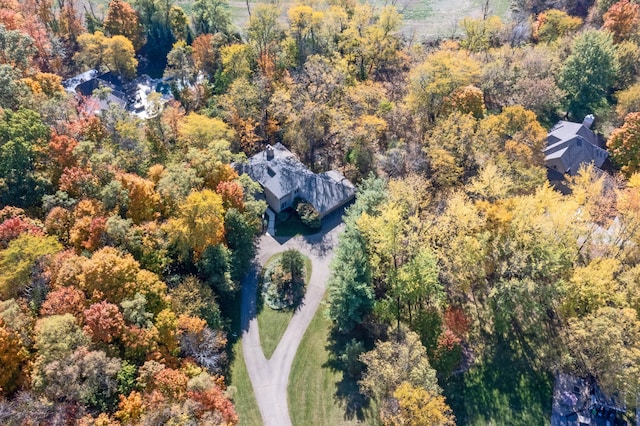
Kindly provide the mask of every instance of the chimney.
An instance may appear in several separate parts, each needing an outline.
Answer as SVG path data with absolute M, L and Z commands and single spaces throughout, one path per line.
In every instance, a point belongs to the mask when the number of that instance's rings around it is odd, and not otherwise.
M 274 157 L 274 151 L 273 147 L 269 144 L 268 144 L 265 151 L 266 153 L 266 157 L 267 161 L 272 160 Z
M 590 129 L 595 119 L 593 114 L 590 114 L 586 115 L 583 121 L 582 125 L 588 129 Z

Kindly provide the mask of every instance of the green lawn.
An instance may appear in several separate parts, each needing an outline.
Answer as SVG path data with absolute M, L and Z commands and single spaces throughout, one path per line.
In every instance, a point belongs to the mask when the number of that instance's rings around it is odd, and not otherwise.
M 244 361 L 242 347 L 242 341 L 239 339 L 235 344 L 233 349 L 234 357 L 231 367 L 231 383 L 236 389 L 233 399 L 234 404 L 240 420 L 239 424 L 242 426 L 259 426 L 263 424 L 262 420 L 252 387 Z
M 520 350 L 503 342 L 494 343 L 490 355 L 463 374 L 452 378 L 444 387 L 447 401 L 454 411 L 458 424 L 471 425 L 544 425 L 550 423 L 553 382 L 551 375 L 535 370 Z
M 342 381 L 342 374 L 329 367 L 329 352 L 326 347 L 329 339 L 330 321 L 323 316 L 323 307 L 321 304 L 303 338 L 293 363 L 288 386 L 288 403 L 292 424 L 301 426 L 312 425 L 342 425 L 373 424 L 370 420 L 372 416 L 371 410 L 366 411 L 364 421 L 359 421 L 353 416 L 347 419 L 346 409 L 336 396 L 339 392 L 338 386 Z
M 265 304 L 261 310 L 257 317 L 259 330 L 260 340 L 263 352 L 266 358 L 270 359 L 287 327 L 293 315 L 293 311 L 289 310 L 274 310 Z

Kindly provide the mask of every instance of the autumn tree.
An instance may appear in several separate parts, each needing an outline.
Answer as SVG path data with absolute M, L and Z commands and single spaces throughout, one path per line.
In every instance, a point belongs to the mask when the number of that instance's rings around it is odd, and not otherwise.
M 267 59 L 273 60 L 277 46 L 277 42 L 283 37 L 283 30 L 279 24 L 278 19 L 280 12 L 276 5 L 268 4 L 257 4 L 254 8 L 250 16 L 247 30 L 247 34 L 250 42 L 255 46 L 257 57 L 261 59 L 261 64 Z
M 637 28 L 640 21 L 640 5 L 634 1 L 626 0 L 622 0 L 612 5 L 604 15 L 604 23 L 603 28 L 609 31 L 613 34 L 613 39 L 616 44 L 631 37 L 637 33 Z
M 497 47 L 501 44 L 500 36 L 504 26 L 499 16 L 491 16 L 487 18 L 471 18 L 467 17 L 462 20 L 461 25 L 465 33 L 466 37 L 461 41 L 460 46 L 473 52 L 485 51 L 490 48 Z
M 84 331 L 93 341 L 98 342 L 110 343 L 114 340 L 120 338 L 124 329 L 124 318 L 117 305 L 102 301 L 102 302 L 93 304 L 83 312 L 85 326 Z
M 87 305 L 86 300 L 86 296 L 83 292 L 72 286 L 64 286 L 51 291 L 47 295 L 45 300 L 40 308 L 40 315 L 45 316 L 71 314 L 78 319 L 82 319 L 82 314 Z
M 624 119 L 624 124 L 619 128 L 613 131 L 607 143 L 612 158 L 616 164 L 620 166 L 623 172 L 628 176 L 640 170 L 640 113 L 636 112 L 630 112 Z
M 219 306 L 215 296 L 210 287 L 193 276 L 188 276 L 182 280 L 180 284 L 169 292 L 172 300 L 171 306 L 177 314 L 196 317 L 204 319 L 213 330 L 219 328 L 222 324 L 222 320 Z
M 43 256 L 61 251 L 62 247 L 54 237 L 48 236 L 40 236 L 24 234 L 10 242 L 5 250 L 0 251 L 0 288 L 0 297 L 5 300 L 21 294 L 30 283 L 30 277 L 32 269 L 36 261 Z
M 397 32 L 402 22 L 402 17 L 395 7 L 391 5 L 385 6 L 377 15 L 369 4 L 362 4 L 354 7 L 352 16 L 344 30 L 340 35 L 338 45 L 344 57 L 348 62 L 354 75 L 360 80 L 364 80 L 374 73 L 381 73 L 397 64 L 399 40 Z
M 3 367 L 0 373 L 0 392 L 5 395 L 9 394 L 16 390 L 20 385 L 21 377 L 25 369 L 24 363 L 28 358 L 28 353 L 19 335 L 13 330 L 5 326 L 4 320 L 0 319 L 0 361 Z
M 409 77 L 409 92 L 406 100 L 412 110 L 427 123 L 432 123 L 442 112 L 443 104 L 446 98 L 460 88 L 476 82 L 480 73 L 480 64 L 467 53 L 459 50 L 441 49 L 428 57 L 423 63 L 412 70 Z
M 558 86 L 567 93 L 566 102 L 568 111 L 572 116 L 579 120 L 587 114 L 597 111 L 607 106 L 606 98 L 615 80 L 619 67 L 611 34 L 607 32 L 589 30 L 576 37 L 572 47 L 572 52 L 565 62 L 559 75 Z
M 565 333 L 566 342 L 570 352 L 572 369 L 581 374 L 588 374 L 594 376 L 602 388 L 607 392 L 626 392 L 630 395 L 634 395 L 638 388 L 638 366 L 640 350 L 637 345 L 640 328 L 636 312 L 631 309 L 619 309 L 611 307 L 601 307 L 596 311 L 582 319 L 571 319 Z
M 121 74 L 127 78 L 133 78 L 136 74 L 136 69 L 138 62 L 135 56 L 135 51 L 132 42 L 124 36 L 120 35 L 115 35 L 111 37 L 106 37 L 103 33 L 98 31 L 94 34 L 83 34 L 77 38 L 81 50 L 74 55 L 74 61 L 85 66 L 99 69 L 104 66 L 109 70 Z
M 210 118 L 200 114 L 194 113 L 189 113 L 180 124 L 178 128 L 180 138 L 186 147 L 202 148 L 209 147 L 217 147 L 217 153 L 223 154 L 223 150 L 228 146 L 228 141 L 232 138 L 233 132 L 223 121 L 217 118 Z M 216 145 L 212 144 L 216 141 Z
M 144 45 L 145 41 L 144 34 L 144 30 L 136 12 L 130 4 L 122 0 L 111 0 L 107 10 L 107 14 L 103 23 L 103 27 L 107 35 L 112 37 L 120 34 L 130 40 L 133 45 L 135 51 L 138 52 Z
M 360 355 L 360 359 L 366 366 L 366 370 L 359 384 L 361 390 L 376 400 L 381 410 L 381 418 L 388 409 L 388 405 L 394 393 L 403 383 L 407 383 L 414 387 L 419 388 L 434 395 L 439 395 L 441 391 L 437 383 L 434 370 L 430 366 L 425 349 L 421 344 L 419 336 L 414 332 L 401 328 L 391 331 L 389 341 L 378 341 L 373 350 Z
M 83 403 L 89 407 L 103 411 L 108 410 L 115 400 L 117 392 L 117 384 L 115 377 L 120 369 L 121 363 L 119 359 L 107 357 L 103 351 L 90 351 L 82 346 L 70 354 L 56 359 L 44 365 L 38 365 L 33 378 L 33 388 L 39 393 L 43 394 L 52 400 L 60 402 Z
M 204 73 L 210 78 L 214 76 L 220 65 L 220 49 L 223 43 L 223 39 L 221 36 L 212 34 L 202 34 L 196 38 L 191 45 L 193 59 L 196 71 Z
M 139 224 L 143 222 L 152 220 L 158 217 L 161 204 L 161 200 L 160 196 L 155 190 L 153 182 L 133 174 L 127 174 L 123 173 L 117 175 L 116 178 L 121 184 L 123 190 L 127 192 L 127 217 L 131 218 L 135 224 Z
M 556 9 L 549 9 L 539 14 L 534 25 L 533 32 L 534 39 L 545 43 L 549 43 L 566 36 L 576 31 L 582 25 L 582 21 L 579 17 L 569 16 L 566 12 Z
M 189 25 L 189 18 L 185 12 L 181 7 L 176 5 L 172 5 L 169 11 L 169 25 L 174 36 L 178 40 L 187 40 L 192 34 Z
M 455 425 L 455 418 L 451 409 L 447 404 L 444 397 L 433 393 L 420 387 L 415 387 L 407 382 L 404 382 L 394 391 L 393 396 L 397 403 L 397 408 L 393 407 L 382 419 L 385 425 L 396 426 L 425 426 L 430 425 L 447 426 L 451 426 Z
M 176 243 L 182 255 L 186 256 L 191 251 L 196 258 L 201 256 L 207 247 L 220 243 L 224 237 L 224 214 L 221 196 L 213 191 L 206 190 L 192 192 L 179 209 L 179 216 L 175 219 L 171 219 L 168 224 L 168 231 Z

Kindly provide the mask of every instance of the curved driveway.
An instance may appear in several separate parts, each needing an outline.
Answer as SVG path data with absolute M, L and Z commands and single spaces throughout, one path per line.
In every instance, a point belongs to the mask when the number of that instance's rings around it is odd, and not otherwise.
M 287 402 L 287 386 L 292 363 L 302 338 L 323 297 L 329 272 L 329 265 L 341 226 L 334 226 L 330 231 L 303 237 L 299 236 L 289 239 L 275 238 L 266 234 L 260 239 L 257 257 L 259 264 L 263 265 L 273 254 L 293 248 L 308 256 L 312 263 L 312 274 L 302 303 L 293 316 L 271 359 L 266 360 L 261 347 L 256 314 L 256 294 L 259 271 L 253 270 L 245 280 L 242 289 L 242 301 L 241 320 L 243 332 L 242 339 L 244 359 L 264 424 L 268 426 L 287 426 L 291 425 Z M 341 215 L 335 214 L 327 218 L 328 223 L 324 223 L 323 230 L 339 223 Z

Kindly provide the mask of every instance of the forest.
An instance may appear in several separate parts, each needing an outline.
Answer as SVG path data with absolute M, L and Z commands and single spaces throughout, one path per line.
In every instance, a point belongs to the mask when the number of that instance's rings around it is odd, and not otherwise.
M 358 187 L 356 201 L 347 209 L 329 280 L 325 315 L 331 320 L 330 365 L 343 376 L 337 395 L 348 418 L 384 425 L 545 424 L 549 421 L 554 377 L 559 372 L 596 380 L 605 393 L 624 400 L 631 421 L 640 384 L 640 2 L 633 0 L 512 0 L 508 16 L 492 16 L 491 1 L 483 1 L 482 13 L 460 20 L 458 36 L 418 38 L 403 32 L 403 14 L 392 4 L 381 6 L 353 0 L 297 0 L 290 4 L 247 2 L 248 23 L 236 26 L 226 0 L 194 0 L 187 10 L 169 0 L 110 0 L 104 13 L 78 0 L 0 0 L 0 423 L 22 425 L 234 425 L 243 422 L 234 405 L 231 346 L 238 338 L 239 295 L 244 274 L 250 269 L 266 206 L 259 185 L 233 167 L 269 144 L 283 143 L 315 173 L 337 168 Z M 549 184 L 543 154 L 549 130 L 561 119 L 581 123 L 587 114 L 595 115 L 594 130 L 604 138 L 612 167 L 606 172 L 588 164 L 566 178 L 563 192 Z M 91 68 L 127 84 L 143 74 L 168 82 L 171 101 L 151 94 L 145 119 L 111 101 L 116 91 L 101 87 L 86 97 L 68 91 L 65 81 Z

